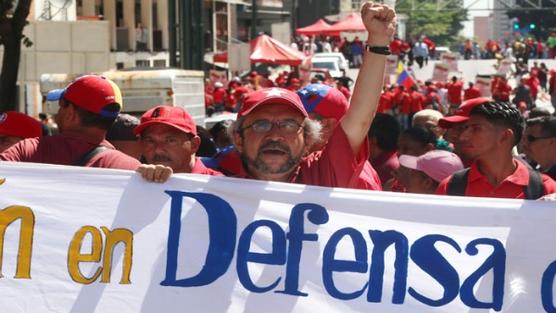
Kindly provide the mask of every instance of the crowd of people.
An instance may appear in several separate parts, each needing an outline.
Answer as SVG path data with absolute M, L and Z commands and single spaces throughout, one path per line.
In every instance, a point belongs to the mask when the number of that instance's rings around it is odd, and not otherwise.
M 343 83 L 332 85 L 317 80 L 303 87 L 295 73 L 282 73 L 274 80 L 256 73 L 230 81 L 226 87 L 220 82 L 207 86 L 205 101 L 208 113 L 227 111 L 238 113 L 235 120 L 219 122 L 208 130 L 196 124 L 184 108 L 164 105 L 155 106 L 138 118 L 121 113 L 121 97 L 118 87 L 106 78 L 90 75 L 79 78 L 63 89 L 50 92 L 47 99 L 60 102 L 56 119 L 60 133 L 46 137 L 42 123 L 16 111 L 0 114 L 0 161 L 19 161 L 138 170 L 149 181 L 163 182 L 173 173 L 190 173 L 335 187 L 447 195 L 537 199 L 556 193 L 556 117 L 536 106 L 531 84 L 543 89 L 533 68 L 521 77 L 519 86 L 511 88 L 504 77 L 498 77 L 491 86 L 492 97 L 486 97 L 471 83 L 467 89 L 459 78 L 453 77 L 447 82 L 418 82 L 406 90 L 404 86 L 383 86 L 386 54 L 364 51 L 358 76 L 352 90 Z M 362 9 L 362 18 L 369 34 L 368 46 L 381 48 L 390 46 L 395 27 L 395 13 L 389 6 L 367 2 Z M 553 72 L 545 88 L 554 91 L 556 84 Z

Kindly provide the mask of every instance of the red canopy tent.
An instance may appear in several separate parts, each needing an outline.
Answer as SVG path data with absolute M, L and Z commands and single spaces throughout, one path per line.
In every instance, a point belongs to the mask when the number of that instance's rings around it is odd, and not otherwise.
M 266 35 L 261 35 L 250 41 L 251 49 L 251 53 L 250 57 L 251 63 L 265 63 L 274 64 L 291 65 L 295 66 L 300 65 L 305 58 L 304 54 Z M 213 55 L 213 61 L 216 62 L 227 63 L 227 51 Z
M 320 35 L 324 33 L 331 35 L 328 31 L 331 27 L 331 25 L 326 22 L 322 19 L 320 19 L 316 22 L 308 26 L 296 29 L 296 32 L 301 35 L 308 35 L 306 36 L 315 35 Z
M 331 33 L 348 32 L 357 32 L 366 30 L 365 26 L 360 15 L 356 13 L 351 13 L 342 20 L 336 23 L 329 28 L 325 33 L 333 32 Z

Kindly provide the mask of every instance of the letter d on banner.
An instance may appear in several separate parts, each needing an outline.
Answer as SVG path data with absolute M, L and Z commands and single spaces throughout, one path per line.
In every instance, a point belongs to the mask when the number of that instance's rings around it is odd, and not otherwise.
M 214 195 L 203 193 L 192 193 L 177 191 L 165 191 L 171 198 L 171 208 L 168 240 L 166 274 L 165 280 L 160 283 L 164 286 L 173 286 L 182 287 L 203 286 L 212 283 L 226 272 L 234 255 L 236 237 L 237 221 L 236 215 L 230 205 L 222 199 Z M 192 277 L 178 280 L 176 279 L 181 222 L 182 204 L 184 197 L 189 197 L 195 199 L 203 206 L 206 211 L 208 216 L 209 238 L 209 246 L 206 259 L 202 269 L 198 274 Z

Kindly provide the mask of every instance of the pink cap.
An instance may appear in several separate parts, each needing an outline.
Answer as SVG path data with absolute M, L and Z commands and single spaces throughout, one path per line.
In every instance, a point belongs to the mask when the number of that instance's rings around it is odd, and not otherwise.
M 294 92 L 281 88 L 265 88 L 246 94 L 243 104 L 238 114 L 238 117 L 246 116 L 256 108 L 262 105 L 269 104 L 282 104 L 287 105 L 295 109 L 305 117 L 309 117 L 298 95 Z
M 456 154 L 442 150 L 432 150 L 418 157 L 406 155 L 399 156 L 399 164 L 407 168 L 417 170 L 423 172 L 436 181 L 440 182 L 454 173 L 463 169 L 464 167 L 462 162 Z
M 0 135 L 22 138 L 31 138 L 38 137 L 42 136 L 42 127 L 40 122 L 25 114 L 18 112 L 13 111 L 10 111 L 0 114 Z
M 304 87 L 297 92 L 307 112 L 311 113 L 313 112 L 318 114 L 325 118 L 335 118 L 338 122 L 345 115 L 349 107 L 349 104 L 346 98 L 337 88 L 333 88 L 327 85 L 321 84 L 311 84 Z
M 141 134 L 144 129 L 149 126 L 155 124 L 161 124 L 171 126 L 183 132 L 195 135 L 197 134 L 195 122 L 189 114 L 181 107 L 174 107 L 165 105 L 161 105 L 153 108 L 144 113 L 140 120 L 140 124 L 134 129 L 134 133 L 137 135 Z
M 464 122 L 468 120 L 472 109 L 480 105 L 493 101 L 491 98 L 485 97 L 481 97 L 479 98 L 475 98 L 465 101 L 461 104 L 453 115 L 440 119 L 438 123 L 440 127 L 445 128 L 450 128 L 455 124 Z

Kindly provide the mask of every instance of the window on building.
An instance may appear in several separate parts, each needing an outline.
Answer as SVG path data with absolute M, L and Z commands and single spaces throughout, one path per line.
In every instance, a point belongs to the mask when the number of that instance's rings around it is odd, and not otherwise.
M 352 2 L 352 10 L 357 11 L 359 11 L 361 8 L 362 3 L 361 2 L 363 1 L 359 0 L 354 0 L 350 1 Z
M 153 67 L 158 68 L 162 68 L 167 67 L 166 62 L 166 60 L 164 59 L 160 59 L 158 60 L 153 60 Z
M 116 69 L 119 70 L 124 69 L 124 62 L 117 62 L 116 65 Z
M 141 68 L 150 67 L 150 61 L 148 60 L 136 60 L 136 67 Z

